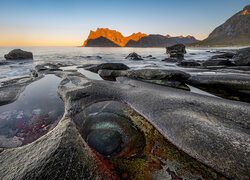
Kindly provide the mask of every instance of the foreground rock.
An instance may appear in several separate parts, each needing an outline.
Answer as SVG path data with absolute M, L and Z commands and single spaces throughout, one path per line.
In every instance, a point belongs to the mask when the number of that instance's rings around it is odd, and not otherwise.
M 90 80 L 85 78 L 77 73 L 69 72 L 53 72 L 64 79 L 58 89 L 58 93 L 65 103 L 65 115 L 53 130 L 36 141 L 26 146 L 0 151 L 0 179 L 106 179 L 125 177 L 129 179 L 145 179 L 150 178 L 163 179 L 221 179 L 225 178 L 234 179 L 248 179 L 250 168 L 249 164 L 250 160 L 249 151 L 250 146 L 249 129 L 250 108 L 248 103 L 244 103 L 206 96 L 180 90 L 134 80 L 124 77 L 118 78 L 119 83 Z M 163 72 L 158 72 L 158 76 L 151 76 L 149 72 L 137 72 L 140 76 L 163 79 L 172 76 Z M 95 139 L 97 134 L 101 139 L 103 144 L 108 145 L 107 148 L 96 146 L 100 139 Z M 103 133 L 114 138 L 114 142 L 102 137 Z M 101 135 L 98 131 L 92 132 L 96 128 L 103 128 Z M 68 86 L 68 81 L 74 83 Z M 181 78 L 187 77 L 182 74 Z
M 176 44 L 176 45 L 168 47 L 166 47 L 166 52 L 169 56 L 173 58 L 181 59 L 185 58 L 184 57 L 185 52 L 186 54 L 185 45 L 181 44 Z
M 133 52 L 134 53 L 130 53 L 126 58 L 126 59 L 135 60 L 143 60 L 143 58 L 139 55 L 137 53 Z
M 120 63 L 102 63 L 104 64 L 93 65 L 89 67 L 85 68 L 88 70 L 92 72 L 98 73 L 97 72 L 102 69 L 115 70 L 126 70 L 130 68 L 124 64 Z
M 33 59 L 33 54 L 30 52 L 24 51 L 20 49 L 15 49 L 11 51 L 10 51 L 8 54 L 4 55 L 5 59 L 10 60 L 22 60 L 29 59 Z
M 175 145 L 182 150 L 198 160 L 215 169 L 229 178 L 236 179 L 247 179 L 249 170 L 249 158 L 248 154 L 249 142 L 249 134 L 248 134 L 250 110 L 248 104 L 200 95 L 193 94 L 188 92 L 142 82 L 125 78 L 118 78 L 119 83 L 112 83 L 104 81 L 94 81 L 88 86 L 81 90 L 74 91 L 74 98 L 79 103 L 79 97 L 86 99 L 82 102 L 98 102 L 98 99 L 110 99 L 115 98 L 127 103 L 141 114 L 161 132 L 163 136 L 169 140 Z M 68 98 L 71 97 L 67 93 Z

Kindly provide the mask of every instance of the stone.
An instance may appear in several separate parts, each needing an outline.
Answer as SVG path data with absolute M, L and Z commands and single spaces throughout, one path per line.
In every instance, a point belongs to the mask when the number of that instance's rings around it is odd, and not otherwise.
M 174 70 L 168 69 L 170 70 L 160 69 L 142 69 L 140 70 L 135 70 L 127 71 L 127 75 L 125 76 L 132 78 L 142 79 L 153 80 L 166 79 L 170 80 L 183 81 L 187 80 L 190 76 L 189 74 L 179 70 Z
M 200 66 L 202 65 L 198 62 L 194 60 L 184 60 L 182 61 L 177 63 L 178 66 L 189 67 Z
M 223 59 L 219 58 L 221 59 L 211 59 L 207 60 L 201 64 L 203 65 L 201 66 L 234 66 L 234 64 L 228 59 Z
M 143 60 L 143 58 L 139 55 L 137 53 L 133 52 L 134 53 L 130 53 L 125 59 L 136 60 Z
M 33 59 L 33 54 L 30 52 L 24 51 L 20 49 L 15 49 L 11 51 L 7 54 L 3 56 L 6 58 L 4 59 L 11 60 L 20 60 L 29 59 Z
M 177 44 L 169 47 L 166 47 L 166 53 L 172 58 L 176 58 L 181 59 L 185 58 L 184 57 L 185 52 L 186 54 L 185 45 L 181 44 Z
M 120 133 L 114 130 L 98 129 L 100 130 L 94 130 L 88 134 L 87 138 L 87 142 L 90 146 L 91 147 L 101 154 L 105 156 L 111 155 L 113 153 L 118 149 L 122 142 L 122 138 Z
M 188 79 L 190 76 L 189 74 L 179 70 L 174 70 L 168 69 L 170 70 L 162 69 L 141 69 L 139 70 L 120 71 L 118 70 L 102 70 L 98 71 L 98 74 L 103 77 L 108 78 L 108 77 L 113 78 L 119 77 L 120 76 L 124 76 L 132 78 L 150 80 L 164 80 L 162 79 L 169 80 L 184 81 Z
M 237 51 L 237 52 L 233 57 L 232 61 L 235 65 L 240 66 L 250 66 L 250 47 L 246 48 L 244 48 Z
M 115 70 L 125 70 L 129 69 L 129 67 L 122 63 L 102 63 L 104 64 L 100 64 L 87 67 L 86 70 L 90 70 L 89 71 L 97 73 L 98 71 L 102 69 Z

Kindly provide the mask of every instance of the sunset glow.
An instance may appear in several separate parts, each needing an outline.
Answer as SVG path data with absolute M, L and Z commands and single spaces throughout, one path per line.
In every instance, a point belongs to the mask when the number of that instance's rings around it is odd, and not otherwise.
M 80 46 L 87 37 L 90 30 L 95 30 L 99 27 L 115 29 L 121 32 L 126 36 L 135 33 L 140 32 L 148 34 L 158 34 L 176 36 L 184 36 L 191 35 L 201 40 L 207 37 L 214 28 L 225 21 L 230 15 L 238 11 L 248 3 L 244 0 L 231 1 L 223 0 L 218 3 L 215 0 L 207 2 L 201 2 L 197 0 L 187 1 L 182 0 L 182 6 L 180 6 L 180 2 L 176 3 L 171 1 L 143 1 L 143 7 L 141 1 L 113 1 L 115 0 L 103 1 L 98 0 L 92 1 L 68 1 L 64 0 L 60 1 L 55 0 L 53 1 L 37 1 L 25 0 L 21 1 L 15 0 L 2 0 L 0 4 L 1 9 L 0 14 L 0 46 Z M 213 13 L 210 12 L 206 9 L 213 9 Z

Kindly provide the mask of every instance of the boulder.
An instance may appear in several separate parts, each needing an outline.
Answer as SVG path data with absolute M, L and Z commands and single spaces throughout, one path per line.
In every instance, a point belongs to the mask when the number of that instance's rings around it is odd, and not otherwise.
M 202 66 L 234 66 L 234 65 L 229 59 L 225 59 L 219 58 L 221 59 L 209 59 L 202 63 Z
M 182 61 L 176 64 L 179 66 L 188 67 L 200 66 L 202 65 L 198 62 L 194 60 L 186 60 Z
M 33 54 L 30 52 L 24 51 L 20 49 L 15 49 L 11 51 L 7 54 L 3 56 L 6 58 L 4 59 L 11 60 L 20 60 L 29 59 L 33 59 Z
M 176 44 L 176 45 L 168 47 L 166 47 L 166 53 L 171 57 L 181 59 L 185 58 L 184 57 L 185 52 L 186 54 L 185 45 L 181 44 Z
M 233 57 L 232 62 L 238 66 L 249 66 L 250 64 L 250 47 L 246 48 L 245 48 L 238 50 L 238 51 Z
M 137 53 L 133 52 L 134 53 L 130 53 L 126 58 L 126 59 L 135 60 L 143 60 L 143 58 L 139 55 Z
M 129 67 L 122 63 L 105 63 L 101 64 L 95 65 L 85 68 L 88 70 L 92 72 L 98 73 L 97 72 L 102 69 L 115 70 L 125 70 L 129 69 Z

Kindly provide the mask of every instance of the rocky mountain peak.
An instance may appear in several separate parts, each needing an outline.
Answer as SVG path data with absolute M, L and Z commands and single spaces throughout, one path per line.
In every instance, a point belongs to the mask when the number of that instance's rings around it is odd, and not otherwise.
M 119 32 L 115 30 L 111 30 L 107 28 L 97 28 L 96 32 L 91 30 L 89 35 L 86 41 L 84 42 L 83 47 L 85 47 L 86 46 L 88 41 L 91 40 L 97 39 L 98 38 L 103 37 L 111 41 L 117 45 L 122 47 L 126 45 L 129 40 L 132 40 L 137 41 L 143 37 L 148 35 L 140 32 L 138 33 L 133 33 L 133 34 L 127 37 L 124 36 Z

